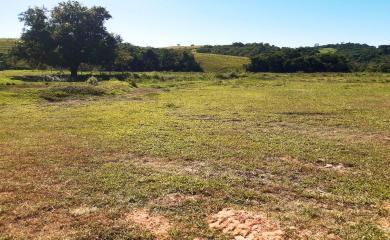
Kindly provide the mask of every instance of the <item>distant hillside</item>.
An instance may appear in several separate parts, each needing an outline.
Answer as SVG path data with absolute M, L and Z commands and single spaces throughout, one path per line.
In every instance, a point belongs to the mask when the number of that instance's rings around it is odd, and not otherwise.
M 0 53 L 7 53 L 15 44 L 17 40 L 17 39 L 1 38 L 0 39 Z
M 245 69 L 244 65 L 249 64 L 250 60 L 246 57 L 231 56 L 215 54 L 195 53 L 194 52 L 195 59 L 200 65 L 205 72 L 217 72 L 240 71 L 245 71 Z

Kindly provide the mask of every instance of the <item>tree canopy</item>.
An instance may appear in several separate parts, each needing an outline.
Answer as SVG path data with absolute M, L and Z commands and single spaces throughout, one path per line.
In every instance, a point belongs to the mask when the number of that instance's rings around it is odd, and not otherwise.
M 72 78 L 76 78 L 81 63 L 94 64 L 107 64 L 114 61 L 115 57 L 115 51 L 117 44 L 117 40 L 114 35 L 109 33 L 104 24 L 112 17 L 104 7 L 93 7 L 89 8 L 76 1 L 69 1 L 60 3 L 50 11 L 44 8 L 33 7 L 27 10 L 20 15 L 20 21 L 24 22 L 25 27 L 20 40 L 17 44 L 13 51 L 17 57 L 28 60 L 33 65 L 45 64 L 56 67 L 65 67 L 70 69 Z
M 251 59 L 251 63 L 247 67 L 247 71 L 260 72 L 300 72 L 298 71 L 307 72 L 348 72 L 352 70 L 346 58 L 344 57 L 329 53 L 321 53 L 315 50 L 301 49 L 282 49 L 273 53 L 260 55 Z
M 117 71 L 159 71 L 192 72 L 197 72 L 202 71 L 201 67 L 196 61 L 192 53 L 186 50 L 181 50 L 165 48 L 160 49 L 154 48 L 145 48 L 132 45 L 128 43 L 122 43 L 118 45 L 117 51 L 117 55 L 113 69 Z

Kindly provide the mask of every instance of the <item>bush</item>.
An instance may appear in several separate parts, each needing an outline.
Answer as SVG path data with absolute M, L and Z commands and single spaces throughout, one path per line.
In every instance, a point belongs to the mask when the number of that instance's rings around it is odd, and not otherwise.
M 130 87 L 133 88 L 138 88 L 138 86 L 135 80 L 131 79 L 127 79 L 127 83 L 128 82 Z
M 219 79 L 235 79 L 240 77 L 240 75 L 238 73 L 234 72 L 230 72 L 226 73 L 220 73 L 216 75 L 216 78 Z
M 93 86 L 97 86 L 98 84 L 98 79 L 96 77 L 92 76 L 88 78 L 86 82 L 88 84 Z
M 53 101 L 51 102 L 66 100 L 64 99 L 75 98 L 81 98 L 89 96 L 100 96 L 105 94 L 104 90 L 99 88 L 88 86 L 67 86 L 65 87 L 60 87 L 52 88 L 44 90 L 40 93 L 40 97 L 48 101 Z

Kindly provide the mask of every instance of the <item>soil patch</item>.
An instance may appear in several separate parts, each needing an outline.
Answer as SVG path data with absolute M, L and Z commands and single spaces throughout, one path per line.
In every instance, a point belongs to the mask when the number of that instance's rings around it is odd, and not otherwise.
M 268 219 L 265 215 L 241 210 L 236 210 L 227 208 L 214 215 L 210 217 L 208 222 L 211 229 L 219 230 L 227 234 L 231 234 L 237 240 L 278 240 L 283 238 L 284 232 L 280 229 L 279 224 Z
M 188 195 L 177 193 L 172 193 L 174 194 L 169 194 L 163 197 L 159 198 L 156 199 L 152 201 L 152 204 L 167 206 L 178 206 L 183 204 L 188 201 L 196 201 L 201 199 L 201 196 L 195 195 Z
M 148 210 L 143 209 L 141 210 L 137 210 L 131 213 L 126 216 L 126 221 L 129 223 L 133 223 L 137 225 L 137 226 L 141 228 L 149 231 L 159 238 L 156 239 L 164 239 L 168 234 L 168 233 L 172 226 L 168 219 L 160 215 L 150 213 Z

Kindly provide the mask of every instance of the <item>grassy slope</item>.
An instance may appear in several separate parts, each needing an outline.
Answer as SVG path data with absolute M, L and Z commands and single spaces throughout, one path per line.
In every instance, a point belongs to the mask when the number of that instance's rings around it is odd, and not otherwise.
M 201 66 L 205 72 L 217 72 L 240 71 L 244 71 L 244 65 L 249 63 L 249 59 L 245 57 L 230 56 L 224 55 L 210 54 L 198 53 L 194 53 L 195 57 L 197 61 Z
M 322 48 L 318 51 L 320 51 L 320 53 L 325 54 L 335 54 L 337 51 L 337 49 L 331 48 Z
M 5 53 L 15 44 L 16 40 L 17 39 L 10 39 L 4 38 L 0 38 L 0 53 Z
M 167 218 L 173 226 L 169 233 L 168 239 L 192 239 L 199 237 L 210 239 L 231 239 L 220 232 L 208 230 L 207 217 L 225 207 L 232 207 L 264 212 L 271 218 L 279 221 L 287 237 L 329 239 L 331 235 L 346 239 L 386 239 L 383 226 L 389 218 L 389 164 L 390 74 L 249 74 L 246 78 L 222 81 L 214 78 L 212 74 L 164 74 L 157 80 L 140 80 L 140 90 L 129 89 L 126 83 L 115 81 L 101 83 L 99 87 L 112 94 L 88 99 L 75 99 L 61 103 L 49 103 L 39 98 L 39 91 L 56 86 L 83 85 L 82 83 L 28 83 L 9 79 L 13 76 L 29 72 L 0 72 L 0 237 L 42 238 L 133 239 L 154 239 L 151 233 L 127 220 L 126 216 L 136 209 L 144 209 Z M 195 197 L 182 202 L 160 201 L 165 196 L 172 193 Z M 323 167 L 330 163 L 336 166 L 341 163 L 346 167 L 341 169 Z

